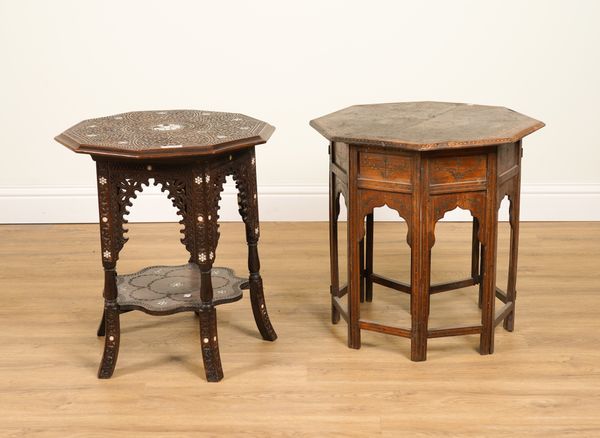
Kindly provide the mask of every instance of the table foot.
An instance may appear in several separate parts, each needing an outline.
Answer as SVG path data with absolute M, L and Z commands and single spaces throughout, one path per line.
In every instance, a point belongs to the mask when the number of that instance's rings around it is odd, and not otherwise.
M 412 334 L 411 345 L 411 361 L 416 362 L 426 361 L 427 357 L 427 341 L 428 341 L 426 332 L 424 334 L 418 330 Z
M 505 319 L 503 323 L 503 327 L 506 331 L 511 332 L 515 331 L 514 330 L 514 314 L 515 310 L 513 308 L 513 310 Z
M 103 355 L 98 373 L 98 378 L 103 379 L 107 379 L 111 377 L 114 371 L 116 365 L 119 349 L 120 333 L 119 310 L 116 302 L 108 302 L 105 304 L 104 315 L 104 327 L 106 332 L 105 339 L 105 343 Z
M 201 346 L 204 365 L 207 381 L 212 382 L 217 382 L 223 379 L 223 374 L 218 345 L 217 328 L 216 309 L 212 306 L 208 306 L 200 311 L 199 316 L 200 324 Z
M 334 303 L 334 299 L 332 295 L 331 302 L 331 318 L 332 324 L 336 324 L 339 323 L 340 319 L 340 313 L 338 309 L 336 307 Z
M 257 278 L 251 278 L 250 283 L 250 294 L 252 310 L 257 327 L 261 335 L 264 340 L 273 341 L 277 340 L 277 335 L 270 321 L 265 302 L 263 291 L 262 279 L 258 274 Z

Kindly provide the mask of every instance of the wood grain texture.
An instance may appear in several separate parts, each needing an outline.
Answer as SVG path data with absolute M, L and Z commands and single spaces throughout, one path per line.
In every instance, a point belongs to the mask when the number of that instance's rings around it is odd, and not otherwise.
M 0 309 L 0 437 L 215 437 L 219 436 L 280 437 L 496 437 L 596 437 L 600 435 L 600 322 L 598 315 L 600 295 L 600 223 L 521 223 L 519 256 L 519 313 L 514 333 L 496 330 L 497 355 L 481 356 L 475 353 L 479 343 L 478 335 L 428 340 L 428 362 L 410 362 L 410 344 L 401 338 L 363 331 L 361 351 L 346 348 L 346 324 L 330 325 L 328 225 L 324 223 L 263 223 L 261 233 L 261 273 L 265 275 L 270 314 L 280 336 L 276 344 L 261 341 L 246 295 L 243 301 L 219 308 L 220 351 L 227 378 L 215 386 L 204 382 L 197 319 L 190 312 L 157 319 L 136 311 L 121 315 L 120 362 L 111 380 L 97 380 L 95 374 L 104 343 L 94 335 L 102 302 L 103 273 L 99 268 L 97 225 L 0 226 L 0 287 L 4 301 Z M 154 263 L 182 264 L 189 256 L 178 240 L 178 224 L 132 224 L 129 241 L 120 255 L 120 272 L 127 273 Z M 466 277 L 470 273 L 472 224 L 438 223 L 432 257 L 432 281 L 436 283 Z M 374 260 L 377 273 L 401 280 L 411 278 L 406 223 L 377 223 Z M 429 329 L 478 321 L 477 286 L 433 297 Z M 374 302 L 361 305 L 362 318 L 387 314 L 390 321 L 406 325 L 410 319 L 409 297 L 374 284 Z M 242 273 L 248 268 L 244 224 L 222 224 L 219 261 Z M 508 223 L 499 223 L 498 285 L 505 288 L 510 237 Z M 345 272 L 345 246 L 340 244 L 340 267 Z M 345 223 L 339 223 L 339 236 L 346 236 Z
M 504 107 L 442 102 L 399 102 L 397 103 L 355 105 L 312 120 L 309 124 L 330 141 L 379 146 L 420 151 L 462 148 L 512 143 L 543 127 L 544 123 Z

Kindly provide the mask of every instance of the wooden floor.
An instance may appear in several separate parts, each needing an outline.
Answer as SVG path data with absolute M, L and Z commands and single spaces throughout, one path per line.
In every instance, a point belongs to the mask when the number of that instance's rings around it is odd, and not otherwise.
M 263 223 L 260 247 L 268 307 L 279 338 L 274 344 L 260 340 L 247 298 L 218 309 L 220 344 L 225 379 L 219 383 L 206 383 L 200 353 L 197 317 L 190 313 L 158 318 L 135 312 L 123 315 L 121 347 L 115 375 L 110 381 L 95 378 L 103 342 L 94 335 L 101 312 L 102 277 L 97 225 L 0 226 L 0 437 L 91 436 L 95 437 L 276 436 L 280 437 L 325 436 L 406 437 L 421 436 L 600 437 L 600 223 L 522 223 L 516 327 L 514 334 L 497 329 L 495 355 L 479 356 L 477 335 L 430 340 L 427 363 L 411 363 L 409 340 L 363 331 L 362 350 L 346 348 L 346 325 L 330 325 L 327 226 L 323 223 Z M 168 224 L 131 225 L 130 240 L 121 255 L 120 272 L 130 272 L 155 263 L 181 264 L 187 260 L 176 225 Z M 440 223 L 433 253 L 433 282 L 461 278 L 469 272 L 470 224 Z M 409 268 L 405 225 L 398 223 L 375 224 L 375 272 L 407 280 Z M 433 296 L 430 326 L 478 320 L 475 290 L 471 288 Z M 370 318 L 408 325 L 408 296 L 375 286 L 373 304 L 365 304 L 362 312 Z M 245 249 L 241 224 L 223 224 L 216 265 L 234 267 L 239 274 L 245 273 Z M 499 256 L 499 286 L 505 288 L 508 237 L 506 224 L 501 225 Z

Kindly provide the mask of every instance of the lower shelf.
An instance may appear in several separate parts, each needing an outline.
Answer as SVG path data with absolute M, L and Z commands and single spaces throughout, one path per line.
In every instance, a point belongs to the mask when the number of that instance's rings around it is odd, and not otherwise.
M 139 310 L 153 314 L 166 314 L 187 311 L 199 310 L 201 305 L 200 296 L 200 271 L 198 266 L 192 263 L 179 266 L 152 266 L 133 274 L 117 276 L 118 297 L 117 301 L 121 310 Z M 243 292 L 241 287 L 246 279 L 236 277 L 234 271 L 228 268 L 216 267 L 212 269 L 213 306 L 236 301 L 242 298 Z

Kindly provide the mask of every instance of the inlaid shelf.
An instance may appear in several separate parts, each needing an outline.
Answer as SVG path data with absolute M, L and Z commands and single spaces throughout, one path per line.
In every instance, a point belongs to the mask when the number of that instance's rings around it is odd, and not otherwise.
M 200 310 L 201 306 L 200 291 L 201 287 L 200 268 L 195 264 L 190 263 L 179 266 L 154 266 L 145 268 L 136 273 L 117 276 L 118 297 L 117 301 L 121 310 L 139 310 L 151 314 L 171 314 L 180 312 Z M 246 279 L 236 277 L 233 270 L 223 267 L 213 267 L 212 274 L 213 298 L 212 302 L 214 306 L 237 301 L 241 299 L 243 295 L 242 286 Z

